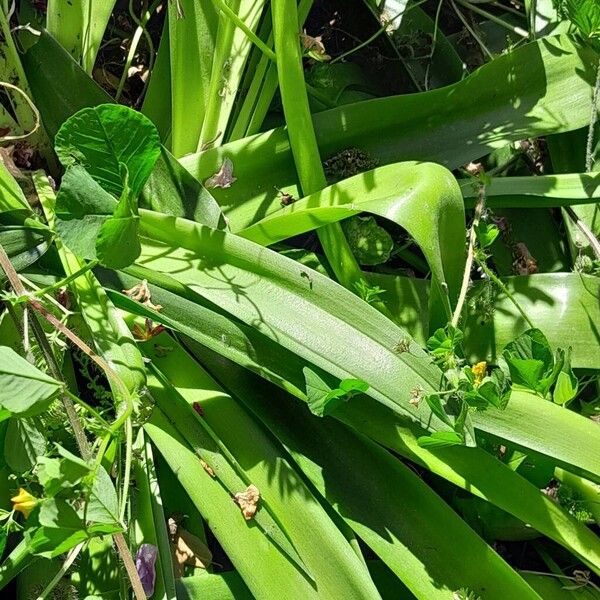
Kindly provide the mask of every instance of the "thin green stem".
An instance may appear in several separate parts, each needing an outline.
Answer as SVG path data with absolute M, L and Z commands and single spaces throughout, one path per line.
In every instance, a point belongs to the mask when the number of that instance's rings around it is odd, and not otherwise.
M 600 260 L 600 243 L 594 233 L 590 228 L 575 212 L 570 206 L 564 206 L 565 210 L 570 218 L 579 229 L 588 241 L 597 259 Z
M 461 316 L 471 280 L 471 272 L 474 258 L 476 237 L 476 230 L 479 224 L 485 205 L 485 184 L 480 184 L 478 201 L 476 205 L 474 218 L 469 233 L 469 238 L 467 255 L 459 297 L 452 318 L 451 323 L 453 327 L 457 327 Z
M 68 553 L 67 557 L 59 570 L 56 574 L 44 589 L 37 597 L 36 600 L 45 600 L 51 593 L 68 571 L 69 569 L 75 561 L 87 542 L 82 542 L 76 546 Z
M 475 261 L 485 274 L 512 302 L 530 328 L 534 328 L 535 326 L 521 307 L 505 284 L 500 279 L 488 266 L 485 261 L 475 257 Z
M 465 0 L 454 0 L 465 8 L 487 19 L 524 38 L 530 38 L 529 33 L 520 27 L 512 25 L 500 18 L 488 12 Z
M 72 401 L 76 404 L 80 405 L 83 409 L 89 413 L 96 419 L 108 430 L 110 430 L 111 426 L 95 409 L 77 396 L 73 394 L 67 389 L 65 389 L 65 393 L 68 394 Z
M 162 0 L 155 0 L 148 10 L 146 7 L 147 3 L 145 0 L 142 12 L 142 17 L 138 20 L 133 9 L 133 2 L 130 0 L 129 5 L 129 11 L 131 16 L 137 24 L 136 29 L 132 38 L 124 67 L 116 92 L 115 99 L 118 102 L 121 96 L 126 81 L 128 77 L 128 73 L 136 53 L 139 42 L 146 29 L 146 25 L 157 7 L 161 4 Z M 152 71 L 152 65 L 149 65 L 149 71 Z M 154 53 L 152 51 L 150 54 L 152 58 Z
M 586 147 L 586 171 L 591 173 L 594 163 L 594 154 L 593 147 L 595 126 L 598 120 L 598 105 L 600 98 L 600 58 L 596 68 L 596 80 L 593 93 L 589 127 L 588 131 Z
M 22 300 L 26 300 L 31 295 L 35 297 L 41 297 L 51 293 L 63 287 L 65 287 L 80 276 L 93 269 L 100 263 L 95 259 L 90 261 L 83 267 L 77 271 L 61 280 L 45 288 L 36 291 L 29 295 L 25 296 Z M 22 301 L 20 298 L 18 301 Z
M 125 517 L 130 481 L 132 458 L 133 434 L 133 430 L 131 418 L 127 418 L 125 425 L 125 431 L 126 435 L 125 444 L 125 462 L 123 474 L 123 480 L 120 509 L 120 520 L 124 521 Z
M 44 331 L 35 314 L 31 314 L 29 319 L 33 333 L 46 361 L 49 371 L 54 378 L 59 381 L 63 381 L 62 373 Z M 89 456 L 89 445 L 84 431 L 81 425 L 73 404 L 68 395 L 61 393 L 61 398 L 79 450 L 84 460 L 88 460 Z M 4 248 L 0 243 L 0 267 L 5 273 L 11 285 L 16 293 L 21 296 L 25 294 L 25 289 Z M 30 305 L 37 310 L 36 301 L 30 301 Z M 58 320 L 52 315 L 57 322 Z
M 246 25 L 234 11 L 222 0 L 212 0 L 214 4 L 218 7 L 220 11 L 224 13 L 248 38 L 269 60 L 276 62 L 276 56 L 274 51 L 270 48 L 249 28 Z
M 600 587 L 590 580 L 583 583 L 576 577 L 543 572 L 539 571 L 531 570 L 519 570 L 520 573 L 524 573 L 554 578 L 562 579 L 575 582 L 577 583 L 579 588 L 583 588 L 589 586 L 595 590 L 600 592 Z
M 493 59 L 494 57 L 487 47 L 478 35 L 467 21 L 463 14 L 458 8 L 453 0 L 451 0 L 451 4 L 455 12 L 467 30 L 477 42 L 483 51 L 489 59 Z
M 329 64 L 334 64 L 345 59 L 351 55 L 372 43 L 388 30 L 390 25 L 399 18 L 405 15 L 409 11 L 428 1 L 426 0 L 419 0 L 419 1 L 411 4 L 410 6 L 406 7 L 395 15 L 373 34 L 369 38 L 331 60 Z

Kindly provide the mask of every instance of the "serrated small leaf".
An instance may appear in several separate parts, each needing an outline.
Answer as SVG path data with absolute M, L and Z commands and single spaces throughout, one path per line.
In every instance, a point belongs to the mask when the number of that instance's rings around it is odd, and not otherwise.
M 116 491 L 112 481 L 105 469 L 101 467 L 96 474 L 86 512 L 86 518 L 88 522 L 99 524 L 119 524 L 118 507 L 118 501 Z
M 345 379 L 340 382 L 338 387 L 333 388 L 320 376 L 308 367 L 303 368 L 306 385 L 307 400 L 310 411 L 317 416 L 321 417 L 326 415 L 332 413 L 334 409 L 350 395 L 356 392 L 363 392 L 367 391 L 369 387 L 367 383 L 358 379 Z
M 481 248 L 486 248 L 492 245 L 494 241 L 495 241 L 499 234 L 499 228 L 495 225 L 483 222 L 481 222 L 475 229 L 477 240 Z
M 524 386 L 532 390 L 545 394 L 553 382 L 558 373 L 554 373 L 555 361 L 548 341 L 542 332 L 537 329 L 529 329 L 505 346 L 502 355 L 508 366 L 513 383 Z

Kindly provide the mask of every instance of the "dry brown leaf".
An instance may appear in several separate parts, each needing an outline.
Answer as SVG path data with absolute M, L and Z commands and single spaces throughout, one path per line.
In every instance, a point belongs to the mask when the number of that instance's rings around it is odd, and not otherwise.
M 200 459 L 200 461 L 201 465 L 206 472 L 213 478 L 217 477 L 216 476 L 214 471 L 204 460 Z
M 171 540 L 170 546 L 175 577 L 179 578 L 184 575 L 184 567 L 187 565 L 197 568 L 206 569 L 212 562 L 212 554 L 204 542 L 199 538 L 176 524 L 175 519 L 169 518 L 169 529 Z
M 247 487 L 247 489 L 243 492 L 236 493 L 234 497 L 234 502 L 241 508 L 243 516 L 247 521 L 253 518 L 258 508 L 258 504 L 260 497 L 260 493 L 257 487 L 252 484 Z
M 326 49 L 322 41 L 322 36 L 313 37 L 309 35 L 305 31 L 300 33 L 300 38 L 302 46 L 306 52 L 310 53 L 314 53 L 315 57 L 319 57 L 324 60 L 329 60 L 331 57 L 327 54 Z
M 138 284 L 129 289 L 122 290 L 124 294 L 133 300 L 142 304 L 153 310 L 160 311 L 163 307 L 160 305 L 156 305 L 151 302 L 151 293 L 148 287 L 148 281 L 145 279 Z
M 223 188 L 228 188 L 237 180 L 233 175 L 233 164 L 230 158 L 225 158 L 218 172 L 206 180 L 204 184 L 207 189 L 213 189 L 218 187 Z
M 478 162 L 470 162 L 464 167 L 467 172 L 471 175 L 473 176 L 477 176 L 483 173 L 484 173 L 484 168 L 482 164 Z
M 532 256 L 527 247 L 524 243 L 518 242 L 514 247 L 513 252 L 515 259 L 513 263 L 513 269 L 517 275 L 530 275 L 538 272 L 538 265 L 536 259 Z

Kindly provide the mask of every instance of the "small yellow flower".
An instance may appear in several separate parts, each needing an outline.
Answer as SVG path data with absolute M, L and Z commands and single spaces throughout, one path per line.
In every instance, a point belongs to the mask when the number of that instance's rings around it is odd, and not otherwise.
M 475 385 L 479 385 L 483 379 L 486 375 L 486 371 L 487 365 L 486 361 L 481 361 L 472 367 L 472 372 L 474 376 L 474 381 Z
M 23 513 L 23 515 L 27 518 L 31 512 L 35 507 L 37 505 L 38 499 L 31 494 L 26 490 L 20 487 L 18 495 L 11 498 L 11 502 L 13 503 L 13 510 L 15 510 Z

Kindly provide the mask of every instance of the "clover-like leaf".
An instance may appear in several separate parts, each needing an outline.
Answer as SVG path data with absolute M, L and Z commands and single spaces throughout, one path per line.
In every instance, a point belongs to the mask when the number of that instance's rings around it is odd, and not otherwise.
M 82 109 L 64 122 L 55 138 L 55 150 L 62 164 L 66 167 L 79 164 L 83 166 L 103 189 L 118 198 L 123 193 L 123 184 L 121 164 L 125 164 L 129 173 L 129 186 L 134 196 L 139 195 L 160 154 L 160 142 L 158 133 L 153 123 L 141 113 L 122 105 L 114 104 L 105 104 Z

